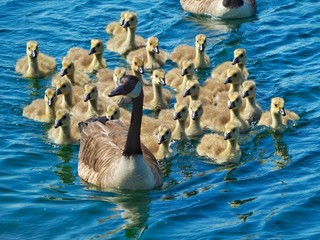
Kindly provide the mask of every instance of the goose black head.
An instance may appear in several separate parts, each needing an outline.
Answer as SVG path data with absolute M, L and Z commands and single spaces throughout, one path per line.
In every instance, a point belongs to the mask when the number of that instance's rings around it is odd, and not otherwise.
M 109 97 L 117 96 L 120 95 L 124 95 L 133 98 L 135 98 L 139 96 L 142 90 L 142 85 L 140 81 L 136 76 L 130 75 L 126 75 L 120 79 L 120 84 L 118 87 L 108 94 Z

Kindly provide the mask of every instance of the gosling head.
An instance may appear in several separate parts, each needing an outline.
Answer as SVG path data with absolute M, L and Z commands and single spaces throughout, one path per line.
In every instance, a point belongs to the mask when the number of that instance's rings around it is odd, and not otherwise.
M 131 67 L 132 71 L 137 71 L 141 73 L 142 74 L 144 74 L 144 64 L 143 60 L 137 57 L 134 57 L 131 62 Z
M 116 67 L 114 70 L 113 75 L 113 79 L 117 87 L 119 84 L 120 80 L 126 73 L 126 69 L 122 67 Z
M 235 67 L 234 67 L 227 69 L 227 78 L 224 82 L 224 84 L 226 84 L 230 83 L 234 85 L 239 85 L 241 83 L 242 79 L 243 79 L 242 74 L 240 69 Z
M 233 92 L 228 94 L 228 108 L 231 109 L 240 109 L 242 102 L 241 97 L 238 92 Z
M 229 123 L 225 125 L 224 140 L 237 140 L 239 137 L 239 126 L 235 124 L 231 123 Z
M 90 83 L 89 83 L 85 85 L 84 88 L 85 89 L 84 102 L 86 102 L 90 100 L 96 100 L 98 97 L 98 92 L 97 88 L 94 84 Z
M 108 120 L 112 120 L 119 119 L 120 117 L 120 110 L 118 105 L 108 105 L 107 108 L 106 113 L 106 117 Z
M 276 114 L 281 114 L 282 116 L 286 116 L 286 114 L 284 106 L 284 99 L 280 97 L 276 97 L 271 99 L 271 105 L 270 109 L 271 113 Z
M 158 38 L 154 37 L 149 37 L 147 41 L 146 48 L 148 52 L 159 54 L 159 43 Z
M 142 93 L 142 84 L 140 80 L 136 76 L 130 75 L 126 75 L 120 79 L 120 85 L 114 90 L 107 95 L 110 97 L 112 97 L 120 95 L 126 96 L 132 98 L 136 98 L 143 94 Z
M 90 55 L 95 54 L 102 54 L 104 50 L 104 46 L 102 40 L 100 39 L 92 39 L 91 42 L 91 47 L 88 54 Z
M 236 49 L 234 52 L 234 57 L 232 63 L 233 65 L 238 64 L 245 65 L 246 63 L 247 57 L 246 50 L 244 49 Z
M 48 105 L 50 107 L 54 106 L 55 102 L 57 98 L 55 90 L 52 88 L 47 88 L 45 91 L 45 101 Z
M 120 26 L 123 26 L 125 21 L 125 15 L 129 12 L 127 11 L 123 11 L 125 12 L 121 12 L 120 15 Z
M 194 96 L 198 96 L 200 92 L 200 85 L 198 81 L 187 81 L 186 86 L 185 93 L 184 91 L 183 97 L 189 96 L 193 97 Z
M 191 104 L 189 108 L 192 121 L 193 120 L 200 119 L 203 114 L 203 106 L 201 101 L 193 101 L 195 102 L 191 102 Z
M 196 37 L 196 48 L 200 50 L 202 53 L 205 49 L 206 45 L 206 35 L 202 34 L 198 34 Z
M 162 86 L 160 85 L 164 86 L 166 85 L 165 78 L 165 71 L 161 69 L 157 69 L 153 71 L 152 76 L 152 84 L 156 85 L 157 86 Z
M 70 115 L 68 111 L 64 109 L 61 109 L 56 112 L 56 118 L 54 126 L 56 128 L 61 127 L 65 127 L 70 125 Z
M 193 76 L 194 72 L 194 65 L 193 61 L 183 61 L 182 64 L 182 76 Z
M 249 98 L 254 98 L 256 94 L 256 85 L 254 81 L 250 80 L 243 82 L 242 86 L 243 88 L 242 97 L 244 98 L 248 97 Z
M 165 126 L 160 126 L 156 129 L 155 133 L 157 137 L 158 141 L 158 143 L 159 145 L 167 142 L 170 142 L 171 138 L 171 133 L 172 135 L 170 128 L 169 128 Z
M 27 56 L 28 56 L 32 58 L 36 58 L 38 56 L 39 52 L 38 43 L 35 41 L 28 41 L 26 47 L 26 52 Z
M 128 13 L 124 14 L 124 19 L 122 27 L 125 28 L 136 28 L 137 24 L 138 21 L 137 16 L 135 13 L 131 12 L 126 12 Z
M 65 57 L 62 59 L 62 63 L 61 76 L 66 76 L 64 75 L 68 76 L 73 75 L 75 70 L 74 64 L 69 58 Z
M 61 79 L 57 82 L 56 87 L 56 95 L 58 95 L 62 94 L 66 96 L 67 95 L 72 92 L 72 87 L 70 81 L 66 79 Z
M 188 109 L 187 105 L 183 104 L 176 103 L 174 106 L 174 118 L 172 119 L 177 120 L 186 120 L 188 116 Z

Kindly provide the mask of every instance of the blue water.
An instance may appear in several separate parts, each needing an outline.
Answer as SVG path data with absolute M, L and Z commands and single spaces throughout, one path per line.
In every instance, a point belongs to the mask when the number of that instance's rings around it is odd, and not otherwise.
M 250 19 L 224 22 L 205 17 L 197 17 L 182 11 L 178 1 L 153 0 L 125 1 L 91 1 L 87 0 L 51 1 L 34 1 L 1 0 L 0 39 L 1 44 L 0 59 L 0 140 L 0 239 L 232 239 L 320 239 L 320 169 L 319 118 L 320 72 L 319 64 L 320 2 L 313 0 L 258 0 L 258 15 Z M 224 61 L 232 59 L 233 49 L 241 47 L 246 48 L 248 53 L 248 69 L 258 88 L 257 101 L 266 111 L 269 107 L 271 97 L 280 96 L 286 100 L 286 108 L 299 113 L 301 119 L 281 134 L 276 134 L 266 128 L 255 127 L 249 135 L 241 137 L 242 160 L 237 166 L 217 166 L 207 159 L 198 157 L 195 151 L 197 140 L 173 144 L 174 157 L 161 163 L 164 176 L 164 185 L 159 189 L 138 192 L 126 191 L 102 192 L 91 188 L 77 176 L 78 146 L 58 146 L 49 142 L 46 132 L 51 126 L 23 118 L 21 109 L 35 99 L 43 96 L 44 89 L 50 85 L 50 77 L 38 81 L 26 79 L 15 73 L 14 67 L 17 60 L 25 54 L 25 43 L 33 38 L 39 42 L 41 51 L 55 57 L 57 61 L 57 72 L 61 67 L 61 59 L 71 47 L 79 46 L 88 49 L 91 38 L 109 39 L 104 30 L 105 24 L 119 19 L 119 13 L 124 10 L 137 11 L 139 19 L 138 33 L 146 38 L 153 35 L 160 39 L 161 47 L 169 53 L 180 43 L 193 45 L 195 34 L 204 33 L 208 38 L 208 53 L 212 62 L 212 68 L 199 72 L 202 82 L 208 77 L 213 67 Z M 108 67 L 127 66 L 123 58 L 116 53 L 106 52 Z M 171 61 L 163 68 L 168 71 L 175 66 Z

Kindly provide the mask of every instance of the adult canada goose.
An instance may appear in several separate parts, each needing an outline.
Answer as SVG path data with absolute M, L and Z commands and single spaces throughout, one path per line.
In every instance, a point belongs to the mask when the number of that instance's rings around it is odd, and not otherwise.
M 70 81 L 72 85 L 76 85 L 83 86 L 89 82 L 90 80 L 89 76 L 85 73 L 81 71 L 77 71 L 75 68 L 73 61 L 72 61 L 66 57 L 63 57 L 62 62 L 62 66 L 61 73 L 55 76 L 52 80 L 52 86 L 54 86 L 55 87 L 57 82 L 62 78 L 65 78 Z
M 138 19 L 136 14 L 132 12 L 129 12 L 125 14 L 123 25 L 124 28 L 127 28 L 127 32 L 113 36 L 107 43 L 107 49 L 114 52 L 117 52 L 124 55 L 128 54 L 129 52 L 145 45 L 145 40 L 141 37 L 137 35 L 136 36 L 136 31 Z
M 156 135 L 156 138 L 150 139 L 150 135 L 148 136 L 142 136 L 142 141 L 149 149 L 154 155 L 158 161 L 166 158 L 170 158 L 172 155 L 172 149 L 170 149 L 171 134 L 171 130 L 170 128 L 166 126 L 161 125 L 155 129 L 153 136 L 154 135 Z M 158 139 L 157 140 L 157 141 L 154 140 Z
M 256 12 L 256 0 L 180 0 L 181 5 L 184 10 L 196 14 L 204 14 L 213 16 L 217 18 L 226 19 L 234 19 L 245 18 L 253 16 Z
M 50 123 L 54 122 L 55 118 L 55 105 L 57 98 L 56 93 L 55 95 L 55 90 L 51 88 L 46 88 L 45 93 L 44 99 L 38 99 L 34 100 L 31 104 L 23 108 L 23 116 L 37 121 Z
M 216 164 L 237 163 L 240 159 L 242 154 L 240 148 L 238 144 L 239 132 L 238 126 L 234 124 L 230 123 L 231 124 L 226 124 L 224 133 L 223 137 L 217 134 L 207 134 L 202 137 L 201 141 L 197 147 L 197 151 L 200 156 L 208 157 L 214 160 Z
M 108 121 L 104 124 L 98 121 L 92 122 L 83 122 L 79 124 L 81 134 L 80 139 L 80 144 L 78 170 L 79 176 L 86 181 L 101 188 L 140 189 L 150 189 L 162 185 L 162 175 L 157 161 L 154 156 L 140 141 L 140 132 L 143 109 L 143 94 L 142 85 L 139 79 L 134 76 L 128 75 L 121 78 L 121 84 L 113 91 L 108 95 L 111 97 L 119 95 L 125 95 L 132 98 L 132 113 L 129 130 L 120 120 Z
M 123 26 L 125 19 L 125 14 L 129 12 L 125 11 L 120 13 L 120 21 L 118 22 L 112 22 L 108 24 L 105 28 L 106 33 L 108 34 L 117 35 L 122 33 L 126 33 L 127 29 L 128 28 L 124 28 Z
M 64 108 L 70 111 L 74 105 L 80 101 L 81 101 L 84 91 L 85 90 L 81 87 L 77 86 L 72 86 L 71 82 L 69 80 L 65 79 L 60 79 L 56 84 L 56 94 L 59 95 L 61 94 L 63 96 L 58 96 L 56 107 L 58 109 Z
M 203 114 L 203 109 L 202 102 L 200 101 L 194 101 L 196 102 L 192 102 L 189 107 L 190 117 L 190 122 L 188 127 L 185 132 L 188 137 L 197 137 L 203 135 L 203 128 L 201 125 L 200 121 L 201 117 Z
M 242 95 L 243 98 L 246 98 L 246 104 L 244 108 L 241 112 L 243 119 L 247 121 L 249 125 L 257 123 L 259 121 L 263 111 L 262 110 L 260 106 L 256 103 L 256 85 L 254 81 L 250 80 L 243 82 L 242 87 L 243 88 Z
M 211 76 L 214 81 L 217 81 L 222 82 L 226 79 L 227 75 L 227 70 L 235 66 L 240 69 L 243 75 L 244 79 L 247 79 L 249 75 L 247 68 L 245 68 L 246 63 L 247 59 L 247 53 L 245 49 L 240 48 L 235 50 L 234 49 L 234 54 L 233 61 L 228 61 L 223 63 L 219 65 L 212 71 Z
M 71 122 L 70 112 L 64 109 L 61 109 L 56 112 L 56 119 L 54 124 L 50 130 L 49 128 L 48 135 L 49 139 L 51 139 L 54 143 L 59 144 L 78 144 L 79 142 L 79 132 L 77 128 L 77 125 L 78 121 L 76 120 L 72 120 Z
M 40 53 L 39 50 L 38 43 L 35 41 L 28 41 L 26 45 L 26 56 L 25 56 L 17 61 L 15 68 L 16 72 L 20 73 L 21 74 L 25 77 L 34 78 L 41 78 L 49 75 L 55 71 L 56 69 L 56 63 L 55 59 L 47 55 Z
M 144 63 L 144 68 L 147 69 L 155 69 L 160 67 L 165 64 L 165 63 L 167 59 L 167 53 L 159 49 L 159 42 L 158 38 L 154 37 L 149 37 L 146 44 L 145 48 L 140 48 L 136 50 L 132 51 L 127 55 L 126 59 L 128 63 L 131 63 L 133 57 L 137 57 L 143 59 Z
M 263 113 L 258 124 L 259 125 L 265 125 L 275 129 L 280 129 L 287 125 L 288 120 L 293 120 L 291 121 L 298 120 L 299 116 L 295 113 L 291 111 L 285 110 L 284 105 L 284 99 L 279 97 L 271 98 L 271 102 L 270 111 Z
M 80 120 L 85 120 L 90 118 L 93 117 L 97 117 L 104 113 L 106 109 L 106 104 L 104 104 L 100 101 L 99 100 L 98 95 L 98 91 L 97 87 L 93 84 L 89 83 L 84 86 L 84 96 L 83 101 L 78 102 L 72 109 L 72 114 L 79 116 Z
M 194 66 L 196 69 L 201 68 L 206 68 L 210 66 L 210 60 L 209 56 L 205 53 L 206 43 L 206 37 L 204 34 L 200 34 L 196 36 L 195 48 L 190 46 L 184 45 L 183 44 L 176 47 L 173 51 L 171 55 L 171 60 L 176 63 L 181 67 L 184 60 L 194 61 Z
M 88 51 L 78 47 L 72 48 L 68 51 L 67 56 L 70 59 L 75 63 L 77 69 L 85 71 L 87 73 L 95 73 L 100 69 L 104 68 L 107 66 L 106 59 L 103 57 L 104 47 L 103 43 L 101 39 L 92 39 L 91 42 L 91 46 L 89 52 Z
M 166 83 L 172 88 L 178 92 L 184 91 L 187 81 L 192 80 L 196 80 L 198 79 L 194 77 L 194 63 L 191 61 L 183 61 L 181 69 L 179 68 L 175 68 L 169 71 L 166 76 Z
M 156 111 L 160 111 L 161 109 L 168 108 L 170 99 L 171 99 L 171 94 L 169 90 L 162 88 L 166 85 L 165 78 L 165 71 L 161 69 L 157 69 L 153 71 L 152 76 L 152 86 L 144 86 L 144 108 L 147 109 Z

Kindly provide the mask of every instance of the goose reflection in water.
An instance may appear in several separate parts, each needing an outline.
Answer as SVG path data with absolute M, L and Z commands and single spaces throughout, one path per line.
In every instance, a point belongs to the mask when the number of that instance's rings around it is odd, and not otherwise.
M 73 172 L 73 168 L 70 163 L 70 160 L 72 156 L 73 151 L 72 150 L 72 146 L 70 145 L 64 145 L 56 151 L 56 154 L 58 158 L 62 160 L 59 164 L 55 166 L 55 168 L 54 172 L 61 180 L 64 184 L 70 185 L 74 184 L 75 179 L 75 175 Z

